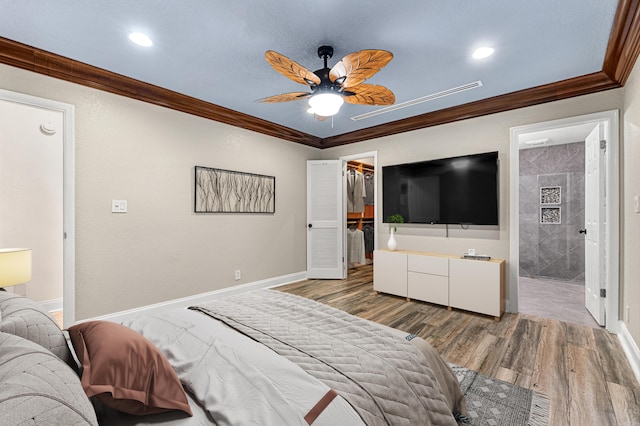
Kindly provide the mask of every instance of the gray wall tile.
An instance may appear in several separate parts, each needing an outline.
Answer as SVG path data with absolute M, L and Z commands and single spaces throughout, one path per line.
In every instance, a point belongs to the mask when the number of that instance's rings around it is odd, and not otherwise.
M 547 278 L 568 281 L 584 282 L 584 235 L 578 232 L 584 227 L 584 154 L 584 142 L 520 150 L 520 185 L 519 189 L 520 201 L 520 275 L 537 278 Z M 540 210 L 542 206 L 561 207 L 562 224 L 540 224 Z M 540 205 L 540 187 L 561 186 L 561 203 Z

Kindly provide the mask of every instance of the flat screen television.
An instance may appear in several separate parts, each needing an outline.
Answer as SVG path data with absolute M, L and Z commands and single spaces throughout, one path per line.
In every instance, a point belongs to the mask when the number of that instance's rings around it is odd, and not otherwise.
M 453 224 L 498 225 L 499 186 L 498 151 L 450 158 L 386 166 L 382 167 L 382 180 L 383 222 L 388 222 L 388 217 L 395 214 L 403 215 L 405 223 L 432 224 Z

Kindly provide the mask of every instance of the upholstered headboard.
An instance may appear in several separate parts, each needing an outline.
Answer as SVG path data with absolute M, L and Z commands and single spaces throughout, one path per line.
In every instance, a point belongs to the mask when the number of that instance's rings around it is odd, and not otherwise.
M 48 349 L 69 365 L 75 368 L 75 364 L 65 338 L 54 318 L 36 302 L 26 297 L 0 291 L 0 331 L 22 337 L 38 344 Z
M 0 424 L 12 425 L 17 424 L 48 425 L 56 424 L 75 425 L 98 425 L 95 412 L 81 385 L 79 377 L 74 369 L 76 366 L 63 333 L 57 325 L 53 318 L 34 301 L 28 298 L 0 291 Z

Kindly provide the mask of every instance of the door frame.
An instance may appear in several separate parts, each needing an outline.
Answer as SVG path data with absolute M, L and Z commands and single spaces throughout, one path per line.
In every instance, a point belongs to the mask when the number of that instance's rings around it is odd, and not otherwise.
M 600 123 L 602 127 L 600 136 L 607 141 L 606 156 L 606 185 L 607 203 L 605 211 L 606 219 L 606 241 L 605 250 L 606 256 L 603 260 L 606 270 L 605 288 L 608 294 L 605 301 L 606 319 L 606 329 L 611 332 L 617 333 L 619 329 L 619 226 L 619 173 L 620 169 L 619 154 L 619 110 L 613 110 L 600 112 L 510 128 L 510 237 L 509 298 L 506 309 L 510 312 L 518 312 L 519 250 L 519 142 L 521 137 L 529 133 L 580 125 L 596 124 Z
M 379 204 L 378 195 L 378 180 L 379 176 L 378 167 L 378 151 L 370 151 L 362 153 L 343 156 L 339 157 L 339 160 L 342 160 L 343 164 L 343 217 L 347 218 L 347 202 L 346 179 L 346 166 L 348 161 L 355 160 L 360 160 L 366 158 L 373 158 L 374 176 L 375 174 L 374 185 L 374 250 L 378 249 L 378 231 L 377 233 L 378 225 L 378 208 Z M 346 254 L 346 227 L 343 228 L 343 243 L 344 251 Z M 345 254 L 344 264 L 348 276 L 347 259 Z
M 62 302 L 63 312 L 63 327 L 70 327 L 75 321 L 75 109 L 73 105 L 6 90 L 0 88 L 0 99 L 2 100 L 63 113 L 63 252 L 63 298 Z

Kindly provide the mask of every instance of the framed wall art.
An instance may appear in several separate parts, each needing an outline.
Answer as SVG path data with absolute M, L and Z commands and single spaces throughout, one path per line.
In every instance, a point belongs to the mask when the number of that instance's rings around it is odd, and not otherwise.
M 194 213 L 275 213 L 275 177 L 199 166 L 195 166 L 195 180 Z

